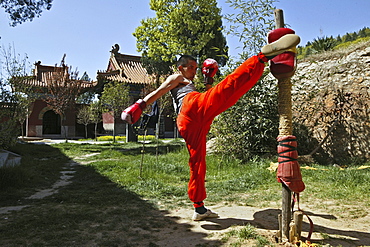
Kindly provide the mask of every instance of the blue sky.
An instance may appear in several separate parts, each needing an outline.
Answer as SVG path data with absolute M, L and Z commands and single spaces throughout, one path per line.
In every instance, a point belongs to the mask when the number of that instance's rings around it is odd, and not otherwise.
M 22 55 L 27 54 L 30 62 L 40 61 L 45 65 L 52 65 L 59 64 L 64 54 L 66 54 L 66 63 L 79 71 L 81 76 L 86 70 L 92 79 L 95 79 L 97 70 L 106 70 L 111 48 L 116 43 L 120 44 L 120 53 L 135 55 L 140 55 L 136 50 L 136 41 L 132 34 L 139 25 L 142 19 L 155 16 L 155 12 L 149 10 L 149 0 L 54 0 L 51 10 L 43 12 L 41 17 L 11 28 L 7 16 L 1 8 L 0 13 L 0 45 L 4 47 L 13 46 L 16 52 Z M 348 32 L 357 31 L 365 26 L 370 28 L 370 0 L 280 0 L 275 6 L 283 10 L 285 22 L 301 36 L 301 46 L 318 37 L 343 35 Z M 234 49 L 239 45 L 235 39 L 227 37 L 231 55 L 237 55 L 238 51 Z M 218 0 L 218 6 L 222 8 L 222 13 L 226 14 L 233 11 L 224 0 Z

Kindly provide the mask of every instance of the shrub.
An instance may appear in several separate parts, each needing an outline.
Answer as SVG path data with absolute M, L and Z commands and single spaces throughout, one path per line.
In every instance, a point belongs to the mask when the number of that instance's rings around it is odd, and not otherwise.
M 277 92 L 276 81 L 270 77 L 265 77 L 264 81 L 260 82 L 246 94 L 232 107 L 216 118 L 212 127 L 211 133 L 216 139 L 216 151 L 229 156 L 233 156 L 238 159 L 247 160 L 256 155 L 260 155 L 274 153 L 276 149 L 276 138 L 278 134 L 278 126 L 279 122 L 277 106 Z
M 10 106 L 11 107 L 7 107 L 7 105 L 1 105 L 0 108 L 0 137 L 1 135 L 0 142 L 0 148 L 2 148 L 6 149 L 12 146 L 16 143 L 18 135 L 19 135 L 19 127 L 17 124 L 16 120 L 13 116 L 14 108 Z

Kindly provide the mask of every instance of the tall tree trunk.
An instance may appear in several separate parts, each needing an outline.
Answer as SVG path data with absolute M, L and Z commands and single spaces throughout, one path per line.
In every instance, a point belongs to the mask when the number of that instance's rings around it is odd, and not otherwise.
M 116 143 L 115 132 L 115 127 L 116 129 L 115 122 L 116 122 L 115 119 L 115 115 L 113 112 L 113 143 Z
M 61 128 L 63 128 L 64 132 L 64 136 L 66 144 L 68 141 L 68 136 L 67 129 L 65 125 L 63 125 L 64 115 L 64 114 L 59 115 L 61 116 Z
M 97 125 L 99 124 L 95 123 L 94 133 L 95 137 L 95 141 L 97 141 Z

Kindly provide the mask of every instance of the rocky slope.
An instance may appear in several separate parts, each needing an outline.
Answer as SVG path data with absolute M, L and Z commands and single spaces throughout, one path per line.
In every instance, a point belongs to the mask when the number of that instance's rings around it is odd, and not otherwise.
M 313 139 L 307 138 L 305 145 L 311 145 L 311 149 L 318 148 L 316 153 L 321 153 L 321 157 L 325 157 L 326 162 L 339 163 L 345 163 L 360 159 L 369 159 L 370 109 L 370 41 L 366 41 L 341 50 L 331 51 L 313 55 L 303 60 L 298 60 L 296 72 L 292 79 L 293 86 L 292 90 L 294 121 L 305 128 L 308 128 L 306 135 L 314 137 Z

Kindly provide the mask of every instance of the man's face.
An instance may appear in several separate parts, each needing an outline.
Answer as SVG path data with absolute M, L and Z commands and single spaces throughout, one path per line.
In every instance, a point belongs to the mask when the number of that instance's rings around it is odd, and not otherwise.
M 184 66 L 180 66 L 180 71 L 181 71 L 183 76 L 188 79 L 191 80 L 193 80 L 196 74 L 197 68 L 197 63 L 195 61 L 191 60 L 185 65 Z

